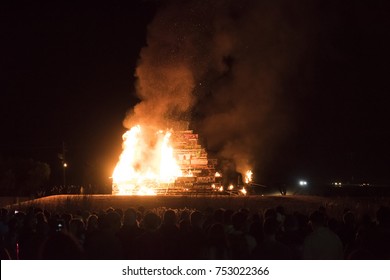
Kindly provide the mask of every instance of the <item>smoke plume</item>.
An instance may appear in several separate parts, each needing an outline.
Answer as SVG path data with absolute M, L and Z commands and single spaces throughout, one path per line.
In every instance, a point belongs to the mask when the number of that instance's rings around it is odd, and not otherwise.
M 305 7 L 309 3 L 293 4 L 288 1 L 227 0 L 213 1 L 186 1 L 178 0 L 165 2 L 148 29 L 147 46 L 141 50 L 139 65 L 136 70 L 138 81 L 137 93 L 141 100 L 129 114 L 124 123 L 128 127 L 137 124 L 147 124 L 162 128 L 172 126 L 181 121 L 189 121 L 191 125 L 204 141 L 208 150 L 224 158 L 233 159 L 239 172 L 255 167 L 257 171 L 261 172 L 280 140 L 287 135 L 290 126 L 291 112 L 289 105 L 288 84 L 304 50 L 304 18 L 308 12 Z

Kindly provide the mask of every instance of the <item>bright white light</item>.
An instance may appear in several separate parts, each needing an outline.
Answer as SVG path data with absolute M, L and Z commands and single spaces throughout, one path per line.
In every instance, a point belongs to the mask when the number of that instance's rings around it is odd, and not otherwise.
M 63 163 L 63 167 L 66 168 L 68 166 L 67 163 Z
M 307 181 L 304 180 L 300 180 L 299 183 L 300 186 L 307 186 Z

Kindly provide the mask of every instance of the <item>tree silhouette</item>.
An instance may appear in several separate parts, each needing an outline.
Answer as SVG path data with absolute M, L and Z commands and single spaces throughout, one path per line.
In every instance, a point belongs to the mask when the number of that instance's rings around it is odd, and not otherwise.
M 49 179 L 51 171 L 50 166 L 46 163 L 29 159 L 9 159 L 0 161 L 0 192 L 4 195 L 35 195 L 45 189 L 45 185 Z

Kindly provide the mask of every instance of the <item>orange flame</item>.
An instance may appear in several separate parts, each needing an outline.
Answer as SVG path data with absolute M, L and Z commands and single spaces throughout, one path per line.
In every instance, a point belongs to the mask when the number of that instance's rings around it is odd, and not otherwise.
M 161 187 L 161 184 L 165 184 L 174 183 L 176 178 L 181 176 L 181 170 L 174 157 L 172 148 L 169 141 L 171 133 L 160 131 L 154 134 L 151 140 L 151 135 L 142 131 L 140 126 L 138 125 L 133 127 L 123 135 L 123 150 L 112 176 L 113 180 L 113 194 L 126 195 L 155 195 L 157 188 Z
M 249 171 L 246 171 L 245 178 L 245 183 L 248 184 L 252 182 L 252 178 L 253 172 L 251 170 L 247 170 Z

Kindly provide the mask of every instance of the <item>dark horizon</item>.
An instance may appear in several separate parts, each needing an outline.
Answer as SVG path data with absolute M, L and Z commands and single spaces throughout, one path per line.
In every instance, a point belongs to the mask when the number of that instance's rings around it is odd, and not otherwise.
M 243 43 L 253 43 L 254 49 L 249 48 L 248 53 L 238 48 L 223 56 L 223 75 L 213 69 L 193 68 L 201 82 L 195 89 L 198 98 L 192 111 L 192 126 L 210 151 L 221 154 L 224 141 L 254 147 L 249 152 L 257 183 L 293 183 L 301 178 L 313 182 L 339 182 L 389 184 L 388 171 L 390 164 L 390 134 L 388 128 L 389 85 L 388 81 L 389 49 L 388 31 L 390 27 L 384 0 L 358 4 L 354 1 L 315 1 L 315 3 L 293 4 L 282 1 L 277 4 L 255 6 L 263 20 L 252 22 L 246 19 L 247 7 L 231 5 L 227 18 L 232 31 Z M 1 124 L 0 161 L 12 158 L 30 158 L 48 163 L 52 171 L 51 184 L 62 184 L 62 166 L 57 154 L 62 153 L 62 142 L 67 146 L 68 182 L 75 185 L 107 183 L 121 151 L 121 136 L 127 130 L 123 125 L 127 112 L 142 100 L 137 95 L 136 67 L 140 64 L 141 52 L 147 43 L 148 34 L 154 21 L 165 12 L 175 20 L 176 11 L 169 5 L 176 1 L 144 1 L 138 0 L 124 5 L 86 6 L 54 3 L 44 6 L 7 3 L 1 11 L 1 106 Z M 224 114 L 227 107 L 237 108 L 243 104 L 248 107 L 247 111 L 236 110 L 248 114 L 242 123 L 233 118 L 217 133 L 210 129 L 212 113 L 209 107 L 220 105 L 217 110 Z M 238 93 L 246 87 L 239 83 L 257 76 L 247 70 L 259 71 L 259 80 L 264 80 L 256 90 L 258 97 Z M 250 107 L 252 100 L 272 103 L 272 110 L 265 105 Z M 200 47 L 212 34 L 197 38 Z M 233 129 L 233 127 L 249 127 L 248 140 L 243 136 L 248 130 Z M 221 102 L 220 94 L 228 94 L 227 102 Z M 255 63 L 247 61 L 253 51 Z M 201 52 L 200 57 L 207 58 L 207 63 L 213 60 Z M 205 14 L 205 21 L 214 18 Z M 256 2 L 243 1 L 250 6 Z M 258 37 L 262 39 L 252 41 L 251 37 Z M 273 27 L 281 32 L 275 35 Z M 202 51 L 209 51 L 211 47 L 207 46 Z M 237 28 L 242 34 L 235 34 Z

